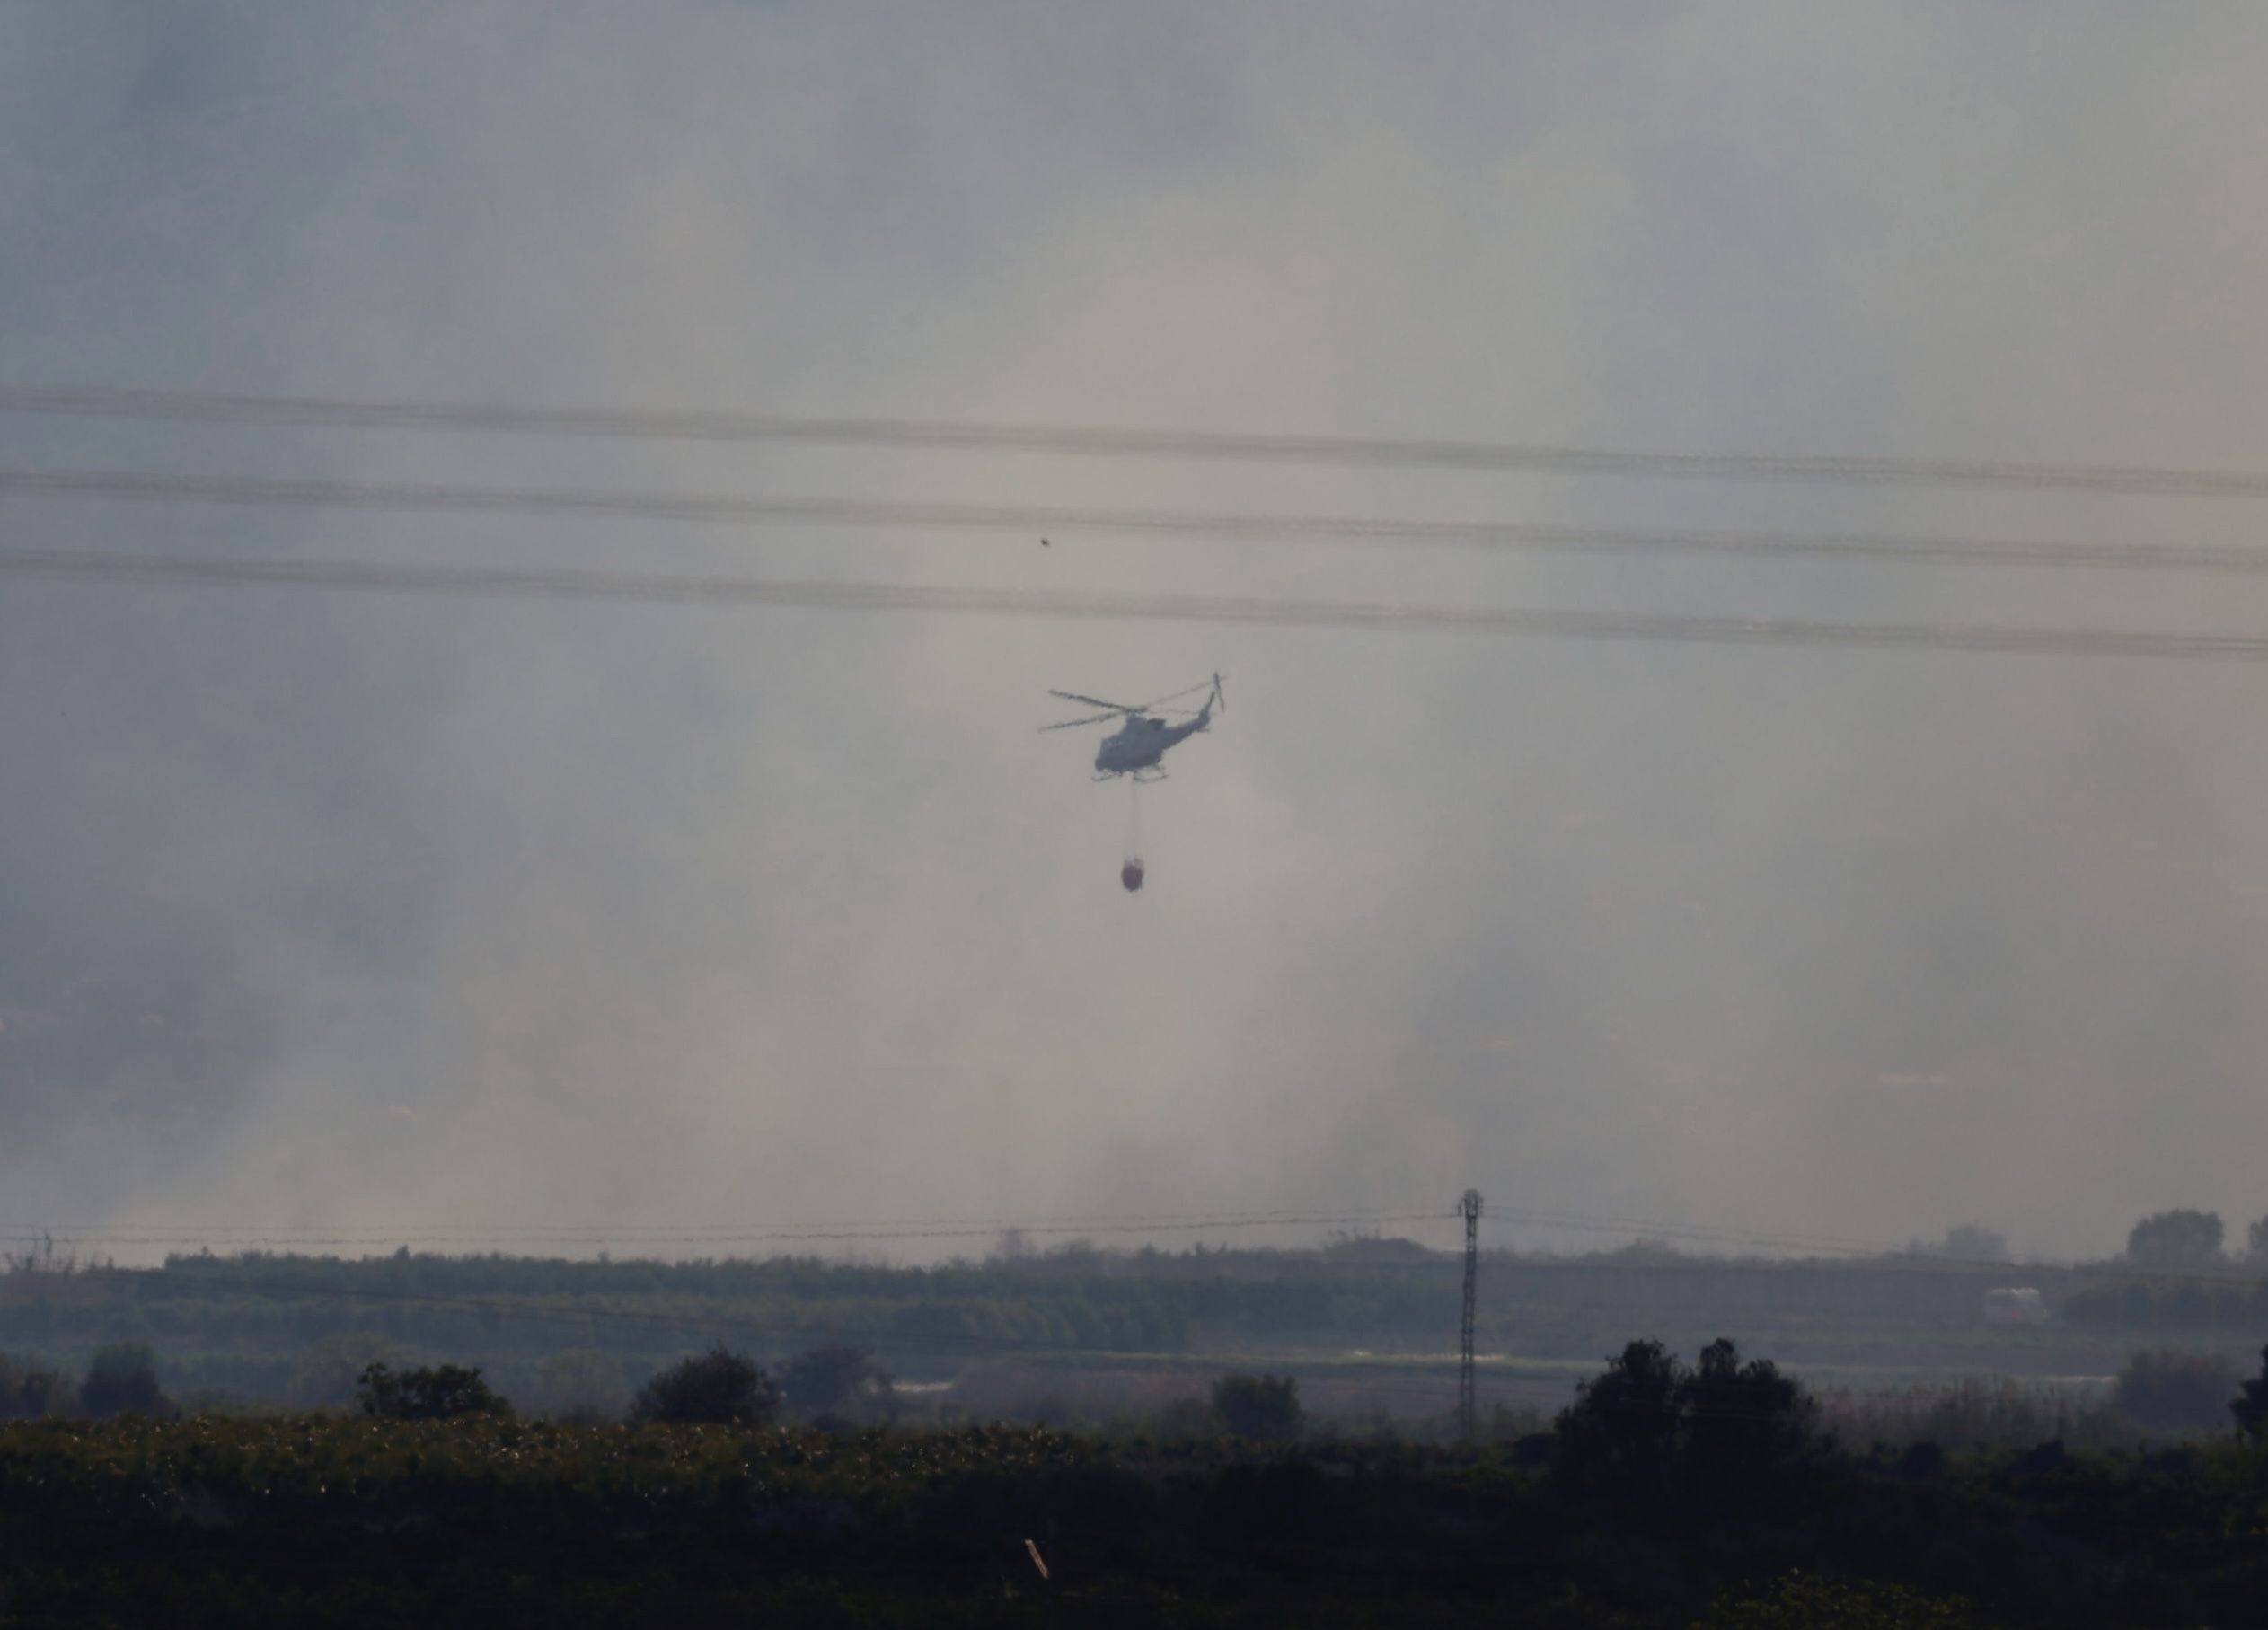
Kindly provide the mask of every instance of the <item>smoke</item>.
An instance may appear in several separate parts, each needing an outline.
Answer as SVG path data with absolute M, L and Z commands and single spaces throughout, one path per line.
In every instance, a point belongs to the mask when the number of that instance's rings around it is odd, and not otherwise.
M 1263 630 L 1019 624 L 8 582 L 0 591 L 0 1221 L 193 1219 L 284 1226 L 1063 1214 L 1450 1203 L 1469 1183 L 1507 1203 L 1893 1240 L 1974 1217 L 2033 1248 L 2103 1248 L 2142 1210 L 2189 1203 L 2249 1215 L 2268 876 L 2256 674 L 2207 666 L 1853 651 L 1720 651 Z M 2262 360 L 2261 22 L 2247 11 L 1763 5 L 1616 12 L 1474 7 L 871 7 L 238 4 L 183 12 L 122 4 L 0 11 L 0 356 L 18 381 L 1422 436 L 1670 448 L 2255 464 Z M 44 503 L 0 503 L 10 542 L 1501 604 L 2240 630 L 2259 591 L 2241 581 L 1817 563 L 1632 562 L 1162 540 L 922 538 Z M 0 418 L 4 463 L 641 489 L 2157 541 L 2246 542 L 2244 504 L 151 426 Z M 1144 889 L 1118 888 L 1122 789 L 1090 784 L 1086 737 L 1042 734 L 1051 686 L 1139 699 L 1223 671 L 1236 706 L 1143 797 Z

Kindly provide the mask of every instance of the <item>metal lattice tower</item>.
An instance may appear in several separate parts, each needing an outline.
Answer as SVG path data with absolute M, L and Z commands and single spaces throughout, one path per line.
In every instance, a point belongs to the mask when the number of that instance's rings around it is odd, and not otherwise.
M 1465 1227 L 1461 1319 L 1461 1323 L 1458 1417 L 1460 1437 L 1469 1443 L 1476 1436 L 1475 1362 L 1475 1338 L 1478 1223 L 1482 1210 L 1482 1197 L 1478 1190 L 1469 1189 L 1461 1195 L 1461 1209 Z

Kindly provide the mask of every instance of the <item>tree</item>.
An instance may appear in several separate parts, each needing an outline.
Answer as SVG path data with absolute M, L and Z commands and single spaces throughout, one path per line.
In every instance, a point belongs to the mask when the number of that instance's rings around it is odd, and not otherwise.
M 2126 1255 L 2136 1263 L 2162 1267 L 2192 1267 L 2207 1265 L 2219 1259 L 2225 1227 L 2219 1214 L 2193 1210 L 2173 1210 L 2144 1217 L 2131 1230 Z
M 620 1417 L 631 1393 L 619 1359 L 612 1353 L 592 1349 L 570 1349 L 552 1354 L 543 1361 L 538 1371 L 538 1388 L 545 1412 L 556 1417 L 586 1422 Z
M 844 1411 L 872 1401 L 888 1401 L 892 1379 L 875 1363 L 869 1350 L 850 1344 L 832 1344 L 812 1349 L 790 1361 L 781 1372 L 780 1388 L 789 1406 L 807 1415 Z
M 452 1364 L 396 1371 L 382 1362 L 368 1365 L 361 1376 L 357 1396 L 365 1414 L 379 1418 L 428 1420 L 476 1414 L 508 1417 L 514 1413 L 508 1401 L 494 1393 L 483 1379 L 481 1367 L 466 1368 Z
M 2259 1376 L 2243 1381 L 2237 1396 L 2228 1405 L 2241 1432 L 2257 1441 L 2268 1437 L 2268 1345 L 2262 1349 L 2262 1368 Z
M 2007 1238 L 1996 1230 L 1975 1223 L 1964 1223 L 1949 1228 L 1941 1244 L 1934 1249 L 1933 1254 L 1958 1260 L 1976 1262 L 2004 1262 L 2009 1255 Z
M 1561 1480 L 1573 1488 L 1652 1497 L 1666 1492 L 1677 1446 L 1685 1369 L 1659 1341 L 1631 1341 L 1600 1376 L 1578 1384 L 1576 1400 L 1561 1412 L 1555 1425 L 1562 1446 L 1555 1467 Z
M 2246 1236 L 2246 1260 L 2255 1263 L 2268 1263 L 2268 1214 L 2264 1214 L 2248 1225 Z
M 688 1357 L 653 1376 L 636 1397 L 631 1410 L 638 1419 L 653 1422 L 726 1423 L 745 1426 L 763 1426 L 771 1423 L 779 1407 L 779 1390 L 763 1370 L 746 1357 L 719 1345 L 709 1352 Z
M 2229 1365 L 2219 1356 L 2171 1351 L 2134 1353 L 2114 1384 L 2114 1402 L 2120 1412 L 2137 1424 L 2152 1430 L 2172 1432 L 2211 1430 L 2223 1423 L 2225 1411 L 2236 1408 L 2230 1398 L 2237 1381 Z
M 396 1365 L 406 1356 L 399 1343 L 369 1330 L 351 1329 L 325 1335 L 300 1350 L 294 1361 L 287 1385 L 288 1397 L 302 1405 L 326 1405 L 342 1403 L 357 1397 L 360 1377 L 373 1365 Z
M 158 1385 L 154 1352 L 146 1344 L 124 1342 L 103 1347 L 93 1354 L 80 1390 L 81 1405 L 89 1414 L 103 1416 L 131 1413 L 154 1415 L 172 1412 Z
M 1299 1437 L 1305 1423 L 1294 1378 L 1256 1374 L 1234 1373 L 1220 1377 L 1212 1387 L 1212 1408 L 1230 1435 L 1256 1441 L 1284 1441 Z
M 1681 1458 L 1696 1486 L 1749 1483 L 1800 1456 L 1810 1442 L 1817 1407 L 1804 1387 L 1765 1359 L 1742 1363 L 1735 1342 L 1720 1338 L 1701 1352 L 1697 1368 L 1687 1376 L 1680 1388 L 1684 1440 Z
M 1657 1341 L 1632 1341 L 1601 1376 L 1578 1385 L 1576 1400 L 1558 1417 L 1556 1473 L 1569 1488 L 1637 1501 L 1658 1500 L 1676 1487 L 1711 1496 L 1738 1492 L 1801 1455 L 1811 1442 L 1816 1406 L 1805 1389 L 1767 1360 L 1742 1363 L 1736 1344 L 1722 1338 L 1703 1350 L 1697 1367 L 1689 1369 Z
M 0 1354 L 0 1419 L 69 1414 L 79 1406 L 75 1390 L 62 1372 L 32 1361 L 19 1361 Z

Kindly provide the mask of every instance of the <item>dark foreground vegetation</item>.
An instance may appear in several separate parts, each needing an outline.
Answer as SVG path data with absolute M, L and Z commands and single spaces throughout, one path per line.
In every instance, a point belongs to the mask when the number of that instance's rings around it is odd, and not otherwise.
M 2246 1388 L 2217 1438 L 2159 1452 L 2077 1453 L 2058 1441 L 1994 1452 L 1838 1443 L 1801 1386 L 1721 1343 L 1690 1362 L 1639 1342 L 1589 1382 L 1551 1430 L 1469 1449 L 1371 1441 L 1068 1434 L 1036 1428 L 825 1431 L 765 1423 L 776 1399 L 755 1378 L 700 1354 L 650 1400 L 680 1414 L 737 1404 L 737 1420 L 578 1425 L 516 1417 L 470 1373 L 366 1377 L 359 1414 L 22 1421 L 0 1428 L 0 1625 L 739 1624 L 1506 1625 L 1548 1626 L 2229 1626 L 2258 1625 L 2268 1588 L 2268 1384 Z M 1297 1432 L 1293 1389 L 1255 1378 L 1215 1388 L 1216 1405 Z

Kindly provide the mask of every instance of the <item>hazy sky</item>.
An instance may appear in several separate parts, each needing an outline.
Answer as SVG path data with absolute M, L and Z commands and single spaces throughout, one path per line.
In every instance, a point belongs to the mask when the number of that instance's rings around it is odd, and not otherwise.
M 1974 1218 L 2043 1251 L 2113 1247 L 2143 1210 L 2266 1211 L 2268 670 L 2149 662 L 1504 641 L 1425 635 L 495 603 L 38 583 L 0 578 L 0 1225 L 198 1220 L 253 1225 L 737 1221 L 1446 1205 L 1469 1183 L 1502 1206 L 1892 1240 Z M 1620 447 L 2267 466 L 2266 19 L 2255 6 L 2006 4 L 987 5 L 0 0 L 0 382 L 1540 441 Z M 2246 580 L 1832 564 L 1597 561 L 1291 544 L 818 533 L 80 504 L 5 498 L 10 545 L 715 569 L 852 579 L 2259 631 L 2268 599 Z M 0 415 L 0 463 L 740 492 L 2026 537 L 2251 542 L 2262 504 L 93 423 Z M 1221 670 L 1231 710 L 1143 797 L 1148 888 L 1118 889 L 1126 792 L 1088 781 L 1090 734 L 1041 735 L 1052 686 L 1141 699 Z

